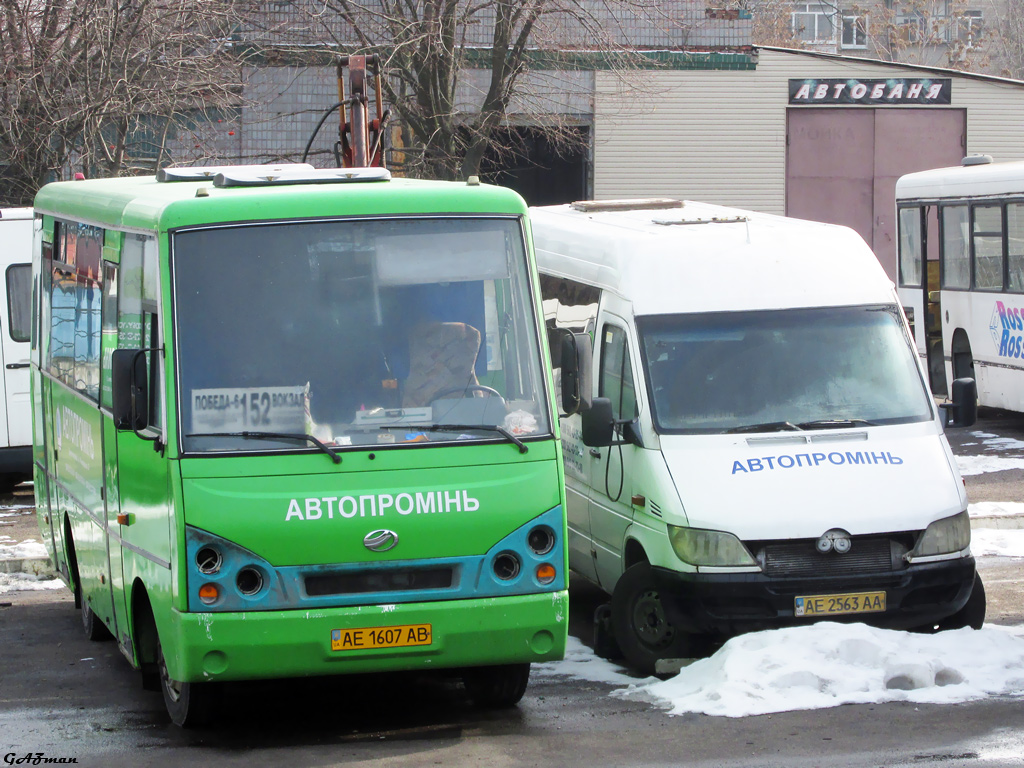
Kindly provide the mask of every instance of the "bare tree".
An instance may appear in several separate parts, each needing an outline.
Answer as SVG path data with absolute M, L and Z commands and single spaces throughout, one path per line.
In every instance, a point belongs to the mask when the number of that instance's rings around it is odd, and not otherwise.
M 753 17 L 752 42 L 756 45 L 785 47 L 790 48 L 803 48 L 804 44 L 799 36 L 802 30 L 794 29 L 793 16 L 794 6 L 792 0 L 742 0 L 739 6 L 750 11 Z
M 644 46 L 682 49 L 696 22 L 705 20 L 705 4 L 690 0 L 375 0 L 318 0 L 305 3 L 304 24 L 287 24 L 296 42 L 346 54 L 377 53 L 383 61 L 385 97 L 398 119 L 405 173 L 446 179 L 463 178 L 478 172 L 484 155 L 512 151 L 503 128 L 516 121 L 542 128 L 551 141 L 566 144 L 581 141 L 577 124 L 552 106 L 552 100 L 567 98 L 558 90 L 560 73 L 594 69 L 595 63 L 628 77 L 642 59 Z M 283 42 L 283 22 L 268 40 L 279 47 Z
M 996 17 L 984 30 L 987 45 L 994 69 L 1000 75 L 1024 80 L 1024 15 L 1021 11 L 1019 2 L 1011 2 L 1007 5 L 1005 13 Z
M 90 176 L 108 176 L 149 170 L 166 158 L 172 143 L 187 147 L 201 157 L 213 152 L 203 127 L 215 112 L 238 104 L 241 90 L 239 67 L 228 39 L 249 4 L 227 0 L 0 0 L 0 172 L 4 179 L 2 198 L 6 204 L 28 203 L 41 184 L 79 169 Z

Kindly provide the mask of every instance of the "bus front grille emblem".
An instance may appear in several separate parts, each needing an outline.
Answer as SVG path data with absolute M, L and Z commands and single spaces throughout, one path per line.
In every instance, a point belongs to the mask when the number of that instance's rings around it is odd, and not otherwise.
M 363 542 L 364 546 L 371 551 L 380 552 L 386 552 L 394 548 L 398 543 L 399 538 L 396 532 L 386 529 L 377 529 L 369 533 L 364 537 Z

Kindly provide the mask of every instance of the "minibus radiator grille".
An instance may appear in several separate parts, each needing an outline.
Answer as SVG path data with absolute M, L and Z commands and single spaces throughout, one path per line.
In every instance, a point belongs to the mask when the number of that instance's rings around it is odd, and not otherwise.
M 448 589 L 454 585 L 454 567 L 433 567 L 431 568 L 407 568 L 310 574 L 304 580 L 307 595 L 311 597 L 333 595 L 397 592 L 421 590 Z
M 752 542 L 747 544 L 756 555 L 766 575 L 776 577 L 796 577 L 813 576 L 824 577 L 895 571 L 905 567 L 903 556 L 908 548 L 901 540 L 885 537 L 853 537 L 850 550 L 842 555 L 834 552 L 822 553 L 817 550 L 814 539 Z

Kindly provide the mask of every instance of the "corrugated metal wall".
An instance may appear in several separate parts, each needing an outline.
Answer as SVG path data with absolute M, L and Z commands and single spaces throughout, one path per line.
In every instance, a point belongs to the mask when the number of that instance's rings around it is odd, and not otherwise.
M 789 78 L 949 76 L 953 79 L 952 108 L 967 108 L 967 151 L 991 154 L 998 161 L 1024 159 L 1024 83 L 972 78 L 944 72 L 914 70 L 882 63 L 761 49 L 755 71 L 669 71 L 636 73 L 636 82 L 623 85 L 611 72 L 598 72 L 595 85 L 594 150 L 594 197 L 600 199 L 659 196 L 693 199 L 780 214 L 785 213 L 786 135 Z

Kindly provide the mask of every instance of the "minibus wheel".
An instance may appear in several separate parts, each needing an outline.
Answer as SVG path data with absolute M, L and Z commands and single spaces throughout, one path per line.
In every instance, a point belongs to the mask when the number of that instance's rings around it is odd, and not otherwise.
M 206 725 L 212 721 L 220 692 L 220 685 L 215 683 L 190 683 L 174 681 L 169 676 L 161 644 L 157 642 L 157 656 L 161 690 L 167 711 L 173 723 L 181 727 L 192 727 Z
M 475 667 L 466 669 L 463 675 L 463 681 L 470 698 L 476 707 L 489 709 L 502 709 L 514 706 L 521 700 L 527 688 L 530 671 L 530 663 Z
M 81 598 L 81 617 L 84 630 L 86 637 L 91 641 L 103 641 L 113 639 L 113 636 L 103 622 L 96 615 L 89 604 L 88 599 L 83 595 Z
M 653 576 L 653 570 L 648 562 L 640 562 L 628 568 L 619 579 L 613 591 L 611 605 L 611 620 L 614 636 L 624 657 L 631 667 L 644 674 L 653 675 L 656 671 L 656 662 L 661 659 L 682 658 L 690 656 L 690 636 L 672 625 L 664 609 Z

